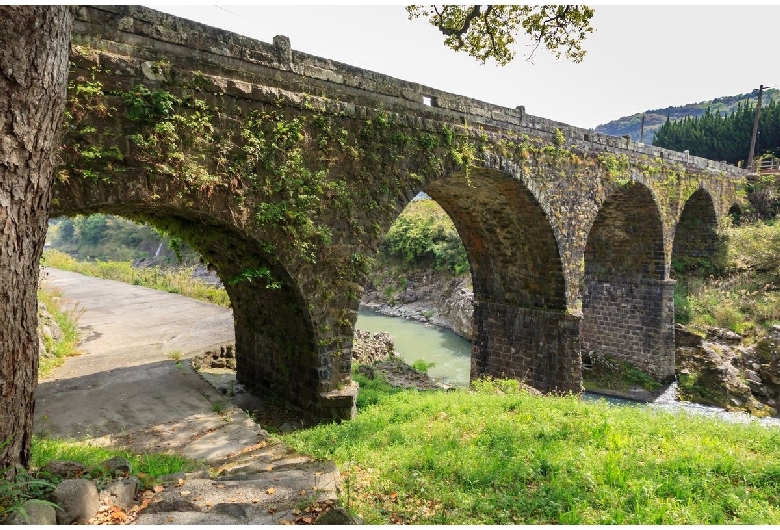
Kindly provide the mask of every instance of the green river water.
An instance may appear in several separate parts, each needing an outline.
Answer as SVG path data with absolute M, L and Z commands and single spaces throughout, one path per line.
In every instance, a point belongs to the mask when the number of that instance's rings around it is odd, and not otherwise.
M 428 370 L 428 374 L 436 380 L 454 386 L 465 387 L 469 385 L 470 370 L 471 343 L 452 332 L 410 320 L 387 316 L 365 310 L 359 310 L 356 327 L 369 332 L 388 332 L 394 340 L 395 348 L 409 365 L 419 360 L 436 364 Z M 616 398 L 606 397 L 586 392 L 581 396 L 586 400 L 594 400 L 605 399 L 613 405 L 651 407 L 675 413 L 682 412 L 717 417 L 725 421 L 745 423 L 753 420 L 766 425 L 780 426 L 780 418 L 763 418 L 758 420 L 744 413 L 728 412 L 716 407 L 677 401 L 676 396 L 676 384 L 673 384 L 666 393 L 653 403 L 645 404 Z

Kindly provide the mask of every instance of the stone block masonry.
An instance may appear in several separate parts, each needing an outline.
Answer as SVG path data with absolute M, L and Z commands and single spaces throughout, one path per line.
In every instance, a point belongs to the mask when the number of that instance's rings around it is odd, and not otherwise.
M 674 341 L 674 281 L 641 280 L 633 282 L 626 281 L 613 283 L 594 281 L 587 282 L 583 303 L 583 317 L 580 334 L 584 350 L 608 355 L 637 367 L 661 380 L 670 380 L 675 374 Z
M 517 379 L 544 392 L 567 393 L 580 393 L 582 389 L 580 342 L 580 318 L 566 314 L 493 303 L 476 302 L 474 309 L 476 330 L 472 356 L 471 380 L 486 376 Z
M 673 310 L 668 281 L 673 255 L 698 264 L 714 251 L 726 213 L 735 202 L 745 173 L 727 165 L 588 131 L 530 115 L 522 108 L 505 108 L 295 51 L 284 36 L 268 44 L 137 6 L 79 6 L 75 17 L 66 128 L 59 156 L 52 215 L 105 212 L 143 221 L 182 237 L 215 267 L 231 298 L 235 318 L 237 379 L 251 388 L 269 390 L 320 420 L 352 416 L 356 388 L 351 383 L 352 336 L 366 272 L 383 236 L 406 204 L 422 190 L 438 201 L 454 221 L 470 257 L 475 293 L 475 339 L 472 376 L 516 377 L 545 391 L 579 392 L 581 385 L 580 339 L 593 346 L 617 352 L 663 378 L 673 364 L 673 336 L 667 329 Z

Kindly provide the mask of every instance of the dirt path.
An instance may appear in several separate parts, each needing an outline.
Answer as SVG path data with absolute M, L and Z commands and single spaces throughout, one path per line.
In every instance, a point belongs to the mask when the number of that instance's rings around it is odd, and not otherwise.
M 191 497 L 183 498 L 182 490 L 167 489 L 134 522 L 142 524 L 267 524 L 293 518 L 289 511 L 303 503 L 335 498 L 339 472 L 332 462 L 314 462 L 310 457 L 294 453 L 270 435 L 190 368 L 188 358 L 233 342 L 233 323 L 231 310 L 168 293 L 49 268 L 44 286 L 59 289 L 66 304 L 84 310 L 78 322 L 82 333 L 81 356 L 69 359 L 38 385 L 34 431 L 39 434 L 76 439 L 93 438 L 98 443 L 126 445 L 141 450 L 159 451 L 170 450 L 203 462 L 208 472 L 188 477 L 183 486 Z

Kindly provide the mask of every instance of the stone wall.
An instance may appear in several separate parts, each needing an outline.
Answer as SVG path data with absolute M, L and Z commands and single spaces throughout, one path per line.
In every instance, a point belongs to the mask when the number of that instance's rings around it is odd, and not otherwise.
M 612 283 L 602 282 L 587 282 L 584 295 L 581 333 L 583 351 L 600 353 L 629 363 L 661 380 L 673 379 L 675 371 L 674 342 L 674 281 L 645 281 Z
M 579 393 L 582 389 L 581 358 L 579 331 L 580 318 L 565 314 L 493 303 L 476 302 L 474 308 L 474 318 L 476 325 L 476 337 L 472 351 L 471 379 L 489 376 L 500 378 L 515 378 L 544 392 Z

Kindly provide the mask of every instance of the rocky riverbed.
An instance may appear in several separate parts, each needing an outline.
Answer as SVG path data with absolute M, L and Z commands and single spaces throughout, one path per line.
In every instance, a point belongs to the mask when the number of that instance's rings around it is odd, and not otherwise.
M 392 274 L 376 274 L 366 287 L 361 302 L 361 307 L 384 315 L 409 319 L 438 326 L 451 331 L 468 340 L 473 340 L 473 294 L 470 278 L 434 271 L 413 270 L 405 273 L 401 279 Z

